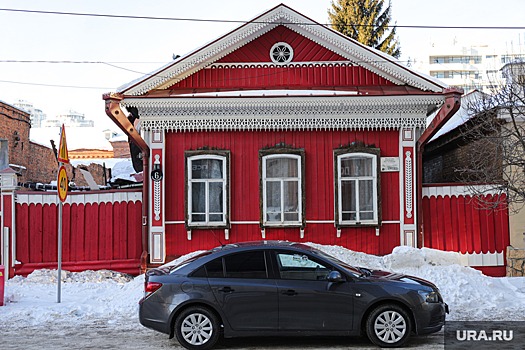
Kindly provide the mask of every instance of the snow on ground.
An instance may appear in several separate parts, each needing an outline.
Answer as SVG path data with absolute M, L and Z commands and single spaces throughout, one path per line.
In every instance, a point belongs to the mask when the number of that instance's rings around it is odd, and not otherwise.
M 51 326 L 76 324 L 81 325 L 106 324 L 116 328 L 125 328 L 131 325 L 138 325 L 138 301 L 143 295 L 144 276 L 133 277 L 107 270 L 72 273 L 63 270 L 62 279 L 61 303 L 57 303 L 57 270 L 37 270 L 26 278 L 18 276 L 7 281 L 5 295 L 6 306 L 0 307 L 0 327 Z M 459 265 L 459 254 L 423 248 L 397 247 L 391 254 L 380 257 L 352 251 L 336 246 L 327 246 L 310 244 L 344 261 L 353 265 L 408 274 L 424 278 L 434 283 L 439 287 L 446 302 L 450 305 L 451 312 L 447 320 L 525 320 L 525 277 L 503 278 L 493 278 L 482 275 L 479 271 Z M 199 252 L 195 252 L 169 263 L 175 264 Z

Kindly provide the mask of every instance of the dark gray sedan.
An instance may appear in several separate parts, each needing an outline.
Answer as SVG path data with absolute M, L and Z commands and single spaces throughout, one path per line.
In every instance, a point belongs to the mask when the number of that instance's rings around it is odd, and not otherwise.
M 142 325 L 167 334 L 171 337 L 176 336 L 181 345 L 189 349 L 208 349 L 214 346 L 221 334 L 225 337 L 304 335 L 357 335 L 366 334 L 371 341 L 381 347 L 398 347 L 404 344 L 411 333 L 426 334 L 439 331 L 444 324 L 448 309 L 435 285 L 427 281 L 415 277 L 351 266 L 319 250 L 303 244 L 278 241 L 260 241 L 224 245 L 192 258 L 174 267 L 150 270 L 146 275 L 144 298 L 140 302 L 139 318 Z

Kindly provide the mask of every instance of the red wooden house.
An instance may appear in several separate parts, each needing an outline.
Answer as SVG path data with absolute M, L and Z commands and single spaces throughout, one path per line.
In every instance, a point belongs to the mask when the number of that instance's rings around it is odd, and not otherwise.
M 115 93 L 105 95 L 107 113 L 143 149 L 145 181 L 143 203 L 143 233 L 148 243 L 149 263 L 163 263 L 166 258 L 227 243 L 265 238 L 339 245 L 372 254 L 388 254 L 398 245 L 422 245 L 419 237 L 421 165 L 418 148 L 433 134 L 433 127 L 425 131 L 427 115 L 438 110 L 436 121 L 445 120 L 457 109 L 459 94 L 439 81 L 414 71 L 392 57 L 352 40 L 283 5 L 279 5 L 218 39 L 125 86 Z M 140 118 L 142 137 L 125 117 L 129 113 Z

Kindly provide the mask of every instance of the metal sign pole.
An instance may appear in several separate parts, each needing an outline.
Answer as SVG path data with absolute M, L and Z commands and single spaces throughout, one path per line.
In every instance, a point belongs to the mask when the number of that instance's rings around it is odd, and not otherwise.
M 67 173 L 63 163 L 69 163 L 64 123 L 62 125 L 60 136 L 60 142 L 59 151 L 57 155 L 58 164 L 59 166 L 57 180 L 57 194 L 59 198 L 58 211 L 58 233 L 57 237 L 58 245 L 58 263 L 57 270 L 58 276 L 57 280 L 58 284 L 57 297 L 57 303 L 61 303 L 61 283 L 62 261 L 62 239 L 63 203 L 66 201 L 68 188 L 68 182 Z
M 58 276 L 57 280 L 58 282 L 57 297 L 57 303 L 61 303 L 61 283 L 62 261 L 62 227 L 63 205 L 62 201 L 59 201 L 58 206 L 58 269 L 57 267 L 58 272 Z

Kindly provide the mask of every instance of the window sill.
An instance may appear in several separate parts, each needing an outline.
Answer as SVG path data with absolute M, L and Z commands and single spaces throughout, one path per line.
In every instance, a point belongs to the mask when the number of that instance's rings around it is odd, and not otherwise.
M 344 222 L 342 223 L 337 223 L 336 226 L 338 228 L 346 228 L 365 227 L 379 227 L 381 223 L 377 222 Z
M 304 226 L 303 223 L 295 222 L 297 223 L 275 223 L 277 224 L 269 223 L 264 223 L 262 224 L 262 228 L 301 228 Z
M 201 230 L 212 229 L 230 229 L 230 227 L 229 223 L 227 224 L 204 224 L 200 225 L 192 224 L 186 224 L 187 229 L 190 230 L 196 230 L 203 229 Z

